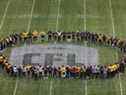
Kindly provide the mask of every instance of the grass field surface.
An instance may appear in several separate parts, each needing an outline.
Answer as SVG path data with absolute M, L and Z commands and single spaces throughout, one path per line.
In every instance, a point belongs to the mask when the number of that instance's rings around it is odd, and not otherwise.
M 102 33 L 113 36 L 116 36 L 120 38 L 125 38 L 126 36 L 126 11 L 125 13 L 126 7 L 126 1 L 124 0 L 0 0 L 0 39 L 14 32 L 31 31 L 35 30 L 42 31 L 49 31 L 47 30 L 57 31 L 59 30 L 67 32 L 72 31 L 84 31 L 86 30 L 91 32 Z M 38 81 L 23 79 L 18 79 L 20 78 L 15 79 L 1 75 L 0 76 L 0 95 L 126 95 L 126 82 L 125 84 L 126 79 L 126 75 L 117 76 L 117 77 L 113 79 L 103 80 L 83 80 L 85 81 L 79 80 L 55 80 L 51 79 L 47 80 L 36 80 Z M 97 48 L 99 51 L 100 63 L 103 64 L 112 63 L 119 59 L 118 58 L 117 54 L 118 55 L 117 51 L 109 47 L 98 46 L 92 45 L 91 47 Z

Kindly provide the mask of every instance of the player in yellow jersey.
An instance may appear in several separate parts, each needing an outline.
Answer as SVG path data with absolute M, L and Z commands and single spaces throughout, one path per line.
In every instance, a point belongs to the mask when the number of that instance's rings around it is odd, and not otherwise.
M 39 33 L 40 37 L 41 37 L 41 41 L 44 41 L 48 39 L 48 36 L 46 32 L 43 31 Z
M 32 38 L 33 40 L 37 40 L 37 39 L 39 36 L 39 32 L 36 30 L 35 30 L 30 34 L 32 34 Z
M 103 35 L 102 34 L 98 34 L 97 42 L 101 44 L 103 43 Z
M 30 35 L 29 34 L 31 33 L 27 32 L 23 31 L 25 32 L 21 32 L 20 35 L 22 41 L 26 41 L 29 37 Z
M 61 67 L 61 77 L 64 78 L 66 77 L 66 68 L 63 64 Z

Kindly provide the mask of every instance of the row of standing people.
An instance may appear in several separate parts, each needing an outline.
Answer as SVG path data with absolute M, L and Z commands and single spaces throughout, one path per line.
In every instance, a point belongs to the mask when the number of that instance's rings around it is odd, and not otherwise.
M 120 49 L 122 52 L 126 52 L 126 40 L 117 38 L 118 37 L 108 36 L 110 35 L 101 34 L 90 32 L 57 32 L 49 31 L 46 33 L 47 32 L 42 32 L 34 31 L 32 32 L 22 32 L 18 34 L 19 33 L 14 33 L 8 36 L 0 41 L 0 50 L 2 50 L 10 46 L 12 46 L 18 43 L 25 42 L 33 43 L 32 42 L 32 41 L 37 39 L 40 38 L 41 40 L 56 41 L 75 41 L 80 42 L 87 41 L 93 43 L 97 43 L 102 44 L 108 46 L 116 47 Z
M 88 65 L 89 66 L 83 64 L 79 66 L 63 66 L 63 65 L 59 67 L 51 66 L 46 66 L 39 64 L 29 64 L 25 65 L 23 64 L 19 65 L 15 65 L 9 64 L 7 57 L 1 54 L 0 57 L 0 65 L 6 73 L 12 76 L 21 76 L 32 77 L 39 78 L 37 77 L 42 77 L 42 78 L 51 76 L 52 77 L 56 77 L 71 78 L 75 77 L 80 78 L 107 78 L 112 77 L 119 73 L 119 72 L 124 73 L 125 71 L 126 60 L 126 56 L 123 56 L 120 60 L 120 61 L 114 64 L 104 65 L 90 65 L 92 64 Z
M 104 34 L 90 32 L 84 31 L 86 32 L 57 32 L 49 31 L 48 34 L 48 38 L 51 42 L 52 40 L 63 41 L 75 41 L 80 42 L 87 41 L 91 43 L 97 43 L 101 45 L 112 46 L 110 47 L 115 47 L 119 48 L 122 52 L 126 52 L 126 40 L 124 39 L 119 38 Z
M 23 65 L 17 66 L 15 65 L 11 67 L 9 72 L 7 73 L 11 76 L 19 77 L 23 77 L 39 79 L 39 78 L 41 79 L 50 78 L 48 77 L 55 78 L 62 78 L 73 79 L 77 78 L 82 79 L 92 79 L 99 78 L 104 79 L 113 77 L 119 73 L 120 72 L 124 73 L 125 69 L 125 66 L 121 64 L 120 65 L 118 64 L 112 64 L 108 66 L 98 65 L 94 65 L 84 66 L 86 65 L 78 66 L 65 66 L 63 65 L 59 67 L 51 66 L 45 66 L 38 64 L 30 65 L 31 64 L 27 65 Z

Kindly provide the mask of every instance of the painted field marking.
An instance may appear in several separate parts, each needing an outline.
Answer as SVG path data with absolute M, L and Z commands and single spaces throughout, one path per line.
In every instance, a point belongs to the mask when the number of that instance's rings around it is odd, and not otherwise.
M 109 4 L 110 14 L 112 27 L 113 37 L 117 36 L 115 34 L 115 26 L 113 13 L 112 2 L 113 1 L 109 0 Z
M 112 2 L 112 0 L 109 0 L 109 6 L 111 19 L 112 25 L 113 37 L 117 36 L 116 35 L 115 26 L 113 13 Z M 119 75 L 119 83 L 120 91 L 120 95 L 123 95 L 123 90 L 122 81 L 120 76 L 120 72 Z M 116 56 L 118 60 L 118 53 L 116 53 Z
M 123 89 L 121 77 L 119 72 L 119 79 L 120 91 L 120 95 L 123 95 Z
M 48 95 L 52 95 L 53 89 L 53 81 L 51 79 L 50 84 L 50 94 Z
M 58 0 L 58 11 L 56 23 L 56 32 L 58 31 L 59 19 L 60 14 L 59 16 L 60 9 L 61 1 L 61 0 Z
M 85 95 L 88 95 L 87 90 L 88 92 L 87 87 L 87 80 L 85 80 Z
M 86 0 L 84 0 L 84 5 L 83 3 L 84 7 L 84 18 L 85 16 L 84 21 L 84 30 L 85 32 L 87 27 L 86 22 L 87 17 L 86 10 Z
M 41 78 L 39 81 L 39 90 L 38 95 L 41 95 L 41 81 L 43 81 Z
M 83 6 L 84 10 L 84 15 L 82 16 L 86 17 L 84 19 L 84 31 L 88 30 L 87 29 L 86 18 L 87 20 L 86 8 L 87 10 L 86 5 L 87 7 L 86 2 L 86 0 L 84 0 L 84 5 L 83 3 L 84 8 Z M 85 80 L 85 95 L 89 95 L 88 94 L 87 81 L 88 80 Z M 85 59 L 88 64 L 88 60 L 86 56 L 86 59 Z M 85 46 L 87 46 L 87 42 L 85 42 Z M 87 54 L 86 53 L 86 55 L 87 55 Z
M 4 14 L 1 21 L 0 26 L 0 32 L 2 28 L 6 17 L 9 6 L 11 2 L 11 0 L 8 0 L 4 13 Z
M 17 78 L 15 83 L 15 87 L 13 93 L 13 95 L 16 95 L 17 90 L 18 86 L 18 78 Z
M 55 27 L 56 31 L 55 29 L 56 33 L 58 31 L 59 19 L 60 14 L 59 16 L 60 13 L 60 10 L 61 0 L 58 0 L 58 10 L 56 11 L 58 11 L 56 19 L 56 29 Z M 50 95 L 52 95 L 52 94 L 53 90 L 52 92 L 53 88 L 53 80 L 51 80 L 50 85 Z M 56 45 L 56 42 L 55 43 Z
M 29 32 L 31 25 L 33 13 L 35 5 L 35 0 L 33 0 L 33 1 L 31 9 L 30 18 L 28 23 L 27 32 Z
M 16 14 L 18 15 L 12 15 L 6 16 L 6 18 L 13 19 L 20 19 L 25 18 L 29 18 L 32 16 L 30 14 L 26 14 L 20 15 Z M 101 20 L 105 18 L 105 17 L 94 15 L 86 15 L 86 17 L 82 15 L 78 15 L 78 16 L 75 17 L 81 19 L 85 19 L 85 18 L 87 19 L 90 18 L 88 19 L 92 18 L 97 19 L 101 19 Z M 47 18 L 47 15 L 44 15 L 34 14 L 33 13 L 32 18 L 44 18 L 42 19 Z M 49 16 L 48 17 L 52 19 L 56 19 L 57 18 L 57 14 L 52 14 Z M 61 19 L 64 17 L 61 15 L 59 15 L 59 18 Z M 71 16 L 69 14 L 66 16 Z
M 86 79 L 82 81 L 85 81 L 85 90 L 84 88 L 85 92 L 85 95 L 88 95 L 88 89 L 87 85 L 88 87 L 87 83 L 87 79 Z M 87 56 L 88 55 L 86 51 L 86 55 L 85 55 L 86 58 L 85 58 L 85 62 L 88 63 L 88 58 L 87 60 L 88 57 L 86 57 Z M 87 46 L 87 42 L 85 42 L 85 46 Z

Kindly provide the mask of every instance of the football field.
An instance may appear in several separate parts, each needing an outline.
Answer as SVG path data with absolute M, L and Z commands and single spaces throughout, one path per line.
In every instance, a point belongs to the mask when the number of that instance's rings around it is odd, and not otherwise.
M 81 31 L 86 31 L 99 33 L 103 33 L 107 35 L 116 36 L 120 38 L 125 38 L 126 36 L 126 0 L 0 0 L 0 39 L 14 32 L 31 31 L 32 31 L 36 30 L 41 32 L 51 30 L 55 32 L 56 31 L 63 31 L 67 32 L 74 31 L 72 32 Z M 126 74 L 117 76 L 115 78 L 111 79 L 102 80 L 98 79 L 94 80 L 61 80 L 57 79 L 57 80 L 52 79 L 44 80 L 35 80 L 19 79 L 21 78 L 14 79 L 0 74 L 0 95 L 126 95 Z M 99 60 L 100 64 L 105 64 L 112 63 L 118 60 L 118 55 L 117 51 L 109 47 L 91 45 L 91 47 L 97 48 L 99 51 Z

